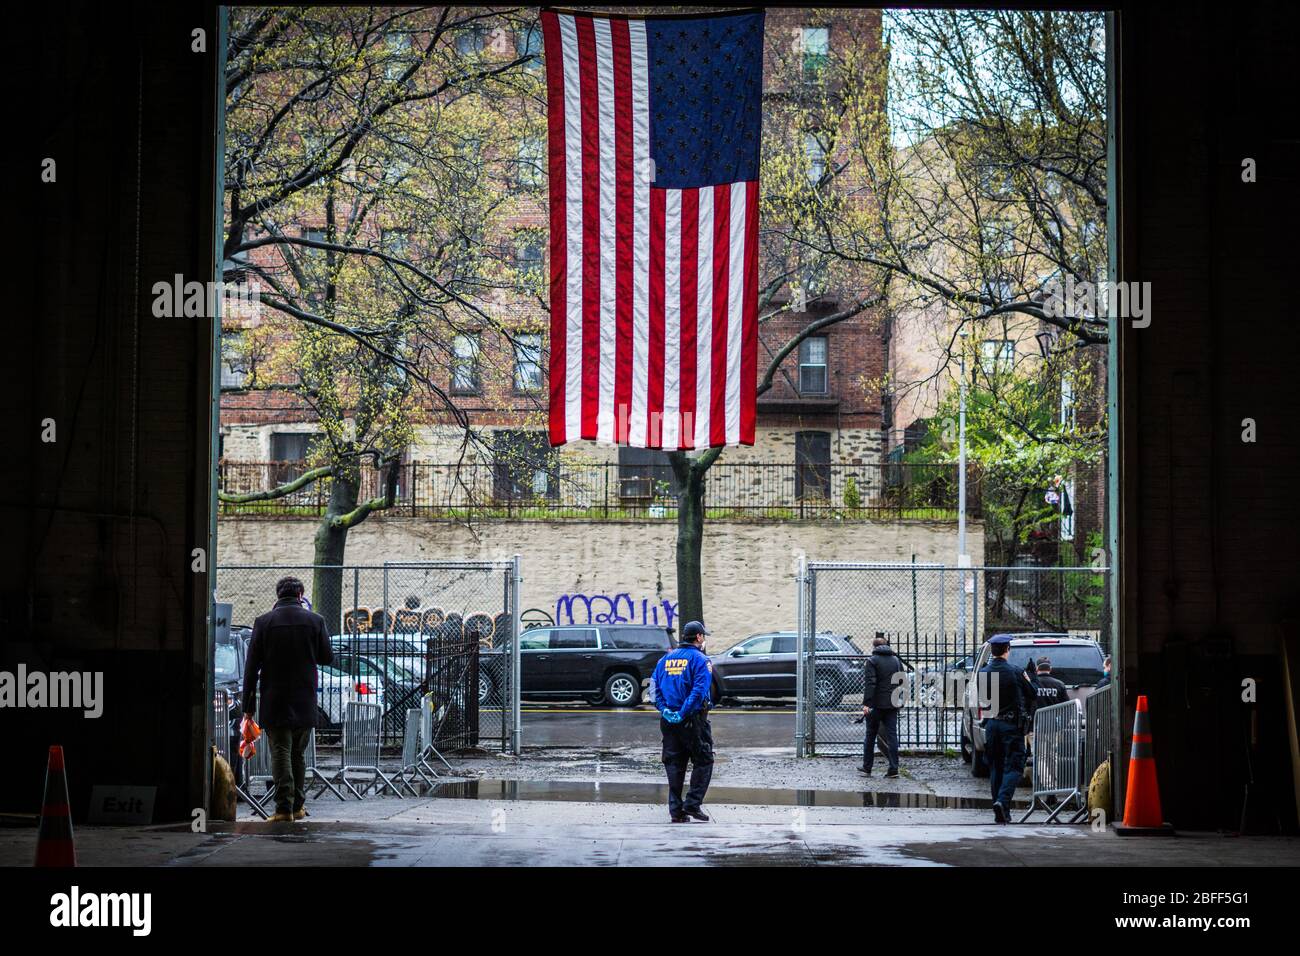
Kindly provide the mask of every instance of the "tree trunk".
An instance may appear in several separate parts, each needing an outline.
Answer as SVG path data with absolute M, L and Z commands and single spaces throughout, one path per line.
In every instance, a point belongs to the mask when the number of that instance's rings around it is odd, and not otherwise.
M 341 565 L 344 561 L 346 544 L 349 527 L 342 523 L 336 523 L 336 519 L 356 509 L 359 496 L 359 476 L 349 469 L 339 468 L 333 478 L 329 502 L 316 532 L 314 542 L 314 573 L 310 599 L 313 603 L 313 609 L 324 617 L 330 635 L 337 635 L 341 628 L 344 587 Z
M 705 471 L 688 466 L 683 469 L 676 469 L 680 486 L 678 497 L 678 525 L 676 551 L 677 586 L 678 602 L 677 626 L 678 636 L 683 623 L 694 620 L 705 621 L 701 568 L 701 556 L 704 519 L 704 503 Z

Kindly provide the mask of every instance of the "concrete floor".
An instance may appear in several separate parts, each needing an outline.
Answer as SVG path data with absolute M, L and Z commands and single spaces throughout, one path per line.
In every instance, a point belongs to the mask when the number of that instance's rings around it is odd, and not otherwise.
M 78 860 L 81 866 L 478 866 L 885 865 L 924 866 L 1002 865 L 1023 866 L 1239 866 L 1300 864 L 1300 840 L 1183 834 L 1171 839 L 1123 838 L 1083 826 L 993 826 L 984 811 L 708 804 L 712 823 L 669 824 L 662 806 L 556 801 L 379 798 L 360 802 L 315 801 L 308 824 L 214 824 L 210 833 L 191 833 L 188 827 L 114 828 L 79 827 L 76 832 Z M 34 853 L 34 830 L 0 830 L 0 865 L 28 865 Z
M 229 866 L 826 865 L 961 866 L 965 865 L 1204 866 L 1300 865 L 1300 839 L 1181 834 L 1173 839 L 1123 838 L 1085 826 L 1028 824 L 1003 827 L 992 824 L 986 780 L 975 780 L 958 757 L 904 756 L 902 778 L 861 777 L 854 757 L 795 760 L 786 748 L 730 748 L 719 753 L 707 807 L 712 823 L 669 824 L 658 747 L 527 751 L 522 758 L 487 755 L 453 760 L 457 774 L 437 797 L 379 797 L 341 802 L 332 796 L 310 801 L 308 822 L 274 825 L 258 821 L 242 803 L 239 822 L 211 824 L 207 833 L 193 833 L 188 825 L 113 828 L 77 826 L 77 857 L 82 866 Z M 34 859 L 35 829 L 4 828 L 0 830 L 0 866 L 27 866 Z

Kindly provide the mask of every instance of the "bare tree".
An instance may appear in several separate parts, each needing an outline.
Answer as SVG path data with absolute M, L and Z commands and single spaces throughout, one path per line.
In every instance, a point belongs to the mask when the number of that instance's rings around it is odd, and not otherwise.
M 462 448 L 475 439 L 468 420 L 445 387 L 457 335 L 489 329 L 509 337 L 510 327 L 497 316 L 502 292 L 518 291 L 519 276 L 500 249 L 501 230 L 522 196 L 511 170 L 521 132 L 510 113 L 513 103 L 536 94 L 535 52 L 517 47 L 516 36 L 536 26 L 517 11 L 440 8 L 234 8 L 227 66 L 225 259 L 227 282 L 249 277 L 259 284 L 267 318 L 246 346 L 258 353 L 256 387 L 291 394 L 320 428 L 306 470 L 274 488 L 245 493 L 222 491 L 221 501 L 238 505 L 290 496 L 317 482 L 328 484 L 329 498 L 315 538 L 315 565 L 339 565 L 350 529 L 395 502 L 401 458 L 419 423 L 446 421 L 462 430 Z M 318 572 L 312 591 L 326 619 L 337 623 L 341 590 L 337 572 Z M 366 495 L 367 475 L 374 476 L 374 493 Z

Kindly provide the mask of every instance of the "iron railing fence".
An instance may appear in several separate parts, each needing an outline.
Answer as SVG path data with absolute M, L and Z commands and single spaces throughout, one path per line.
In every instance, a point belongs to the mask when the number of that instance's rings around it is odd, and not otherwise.
M 453 753 L 478 746 L 480 726 L 480 700 L 484 700 L 484 706 L 500 708 L 500 701 L 480 691 L 480 669 L 493 671 L 499 679 L 505 647 L 497 647 L 490 660 L 496 667 L 488 666 L 480 641 L 471 636 L 458 640 L 444 633 L 425 638 L 425 682 L 430 698 L 420 702 L 421 710 L 430 710 L 430 716 L 420 732 L 426 736 L 421 742 L 424 747 L 432 746 L 439 752 Z
M 796 669 L 796 753 L 801 755 L 858 752 L 864 745 L 864 727 L 854 721 L 863 713 L 862 668 L 876 637 L 885 637 L 904 665 L 902 683 L 898 686 L 900 746 L 922 752 L 970 751 L 963 724 L 963 697 L 986 639 L 997 632 L 1062 634 L 1094 640 L 1098 647 L 1073 650 L 1045 645 L 1012 650 L 1014 662 L 1022 668 L 1032 655 L 1056 656 L 1052 671 L 1068 684 L 1090 684 L 1101 678 L 1101 657 L 1109 650 L 1110 616 L 1105 601 L 1107 568 L 962 568 L 933 564 L 869 564 L 804 562 L 797 578 L 796 613 L 799 635 Z M 816 640 L 827 633 L 849 638 L 859 654 L 834 653 L 836 642 Z
M 573 463 L 558 459 L 544 467 L 523 467 L 515 464 L 410 462 L 400 465 L 394 506 L 374 515 L 459 519 L 677 519 L 676 481 L 665 465 L 632 466 L 613 462 Z M 797 464 L 754 462 L 721 462 L 708 469 L 704 503 L 708 518 L 777 519 L 891 519 L 956 520 L 958 503 L 957 466 L 941 464 Z M 306 470 L 301 462 L 221 461 L 218 486 L 224 495 L 245 496 L 266 493 L 288 484 Z M 331 478 L 309 482 L 298 490 L 269 499 L 219 503 L 221 516 L 321 516 L 330 501 Z M 367 466 L 361 470 L 360 497 L 366 499 L 384 494 L 384 473 Z M 982 512 L 979 477 L 973 469 L 968 474 L 967 516 L 979 517 Z
M 520 731 L 517 654 L 519 562 L 513 561 L 394 563 L 370 566 L 219 565 L 216 569 L 216 600 L 232 605 L 232 624 L 237 632 L 275 604 L 275 582 L 288 575 L 302 579 L 312 609 L 324 616 L 332 644 L 334 662 L 318 669 L 318 701 L 323 725 L 318 732 L 322 742 L 337 743 L 349 703 L 379 703 L 382 712 L 381 739 L 384 746 L 401 746 L 405 734 L 406 711 L 419 706 L 423 695 L 433 690 L 452 704 L 440 750 L 484 746 L 518 754 Z M 491 700 L 481 694 L 482 674 L 478 657 L 490 654 L 493 661 Z

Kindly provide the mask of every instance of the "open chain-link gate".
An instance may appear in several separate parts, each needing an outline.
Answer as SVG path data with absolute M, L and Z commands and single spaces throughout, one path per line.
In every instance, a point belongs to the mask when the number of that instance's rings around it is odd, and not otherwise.
M 518 556 L 508 561 L 434 561 L 361 566 L 222 565 L 216 569 L 216 601 L 231 605 L 231 625 L 236 635 L 275 604 L 275 582 L 286 575 L 301 578 L 313 609 L 324 616 L 333 642 L 334 662 L 318 669 L 318 702 L 325 727 L 317 735 L 329 741 L 349 702 L 380 703 L 383 712 L 382 739 L 386 745 L 401 745 L 408 710 L 417 707 L 429 691 L 444 695 L 448 706 L 440 732 L 451 750 L 485 746 L 518 755 L 522 744 L 518 656 L 520 564 Z

